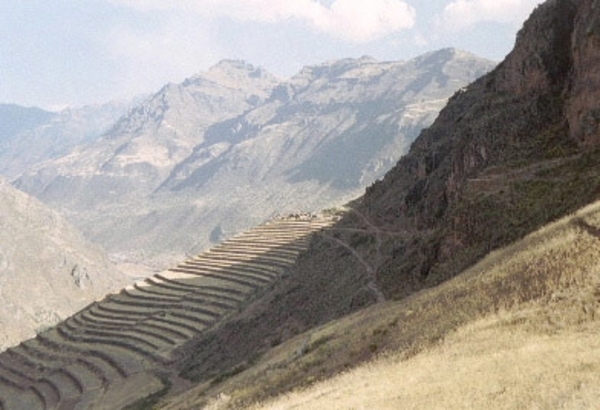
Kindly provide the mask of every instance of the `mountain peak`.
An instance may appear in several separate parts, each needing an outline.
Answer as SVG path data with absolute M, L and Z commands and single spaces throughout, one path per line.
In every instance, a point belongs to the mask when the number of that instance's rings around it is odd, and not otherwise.
M 216 64 L 209 68 L 209 71 L 218 70 L 225 70 L 234 69 L 241 70 L 254 69 L 254 66 L 252 64 L 248 63 L 244 60 L 240 59 L 223 59 Z
M 368 56 L 361 56 L 363 57 L 356 58 L 352 57 L 339 59 L 329 60 L 320 64 L 314 65 L 305 66 L 300 72 L 317 72 L 324 71 L 341 68 L 366 64 L 374 64 L 378 62 L 375 58 Z
M 530 92 L 538 92 L 562 83 L 572 67 L 572 39 L 577 11 L 577 6 L 571 1 L 549 1 L 537 7 L 517 35 L 516 43 L 514 48 L 500 65 L 493 86 L 498 91 L 508 91 L 519 94 Z
M 208 69 L 208 73 L 211 74 L 234 76 L 238 76 L 240 75 L 252 78 L 264 78 L 268 79 L 271 78 L 275 79 L 275 77 L 263 68 L 255 66 L 243 60 L 225 59 Z
M 480 57 L 466 51 L 449 47 L 451 48 L 445 48 L 429 52 L 415 58 L 414 60 L 419 66 L 436 65 L 445 64 L 453 61 L 464 60 L 480 59 Z
M 224 59 L 207 70 L 185 80 L 182 85 L 187 86 L 195 84 L 210 83 L 214 83 L 235 88 L 239 88 L 242 83 L 256 82 L 264 83 L 267 89 L 273 88 L 280 80 L 275 76 L 263 68 L 255 66 L 243 60 Z

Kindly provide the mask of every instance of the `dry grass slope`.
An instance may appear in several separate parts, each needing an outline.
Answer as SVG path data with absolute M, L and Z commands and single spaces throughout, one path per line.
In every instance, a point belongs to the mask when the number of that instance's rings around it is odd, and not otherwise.
M 535 333 L 514 324 L 514 320 L 535 320 L 536 310 L 521 315 L 509 314 L 495 315 L 460 328 L 437 346 L 407 360 L 392 355 L 299 392 L 295 392 L 277 400 L 254 407 L 255 410 L 310 409 L 476 409 L 594 409 L 600 404 L 600 342 L 597 336 L 600 326 L 590 326 L 583 330 L 564 331 L 554 334 Z
M 160 407 L 171 410 L 197 408 L 200 402 L 213 409 L 246 408 L 254 401 L 254 409 L 340 409 L 361 408 L 452 409 L 475 408 L 497 409 L 530 408 L 535 409 L 598 408 L 600 404 L 600 343 L 597 337 L 600 325 L 600 202 L 584 208 L 572 215 L 547 226 L 512 245 L 492 253 L 479 263 L 448 282 L 400 301 L 381 304 L 321 327 L 278 346 L 258 360 L 254 366 L 215 386 L 205 383 Z M 353 365 L 370 358 L 375 360 L 352 370 Z

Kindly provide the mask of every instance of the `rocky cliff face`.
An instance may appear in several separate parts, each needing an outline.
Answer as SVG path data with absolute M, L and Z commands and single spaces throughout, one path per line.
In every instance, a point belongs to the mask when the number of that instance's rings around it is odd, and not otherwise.
M 600 12 L 591 2 L 550 1 L 538 7 L 519 34 L 515 48 L 496 70 L 453 98 L 432 127 L 422 133 L 408 154 L 381 183 L 374 184 L 357 206 L 357 210 L 368 216 L 375 224 L 408 233 L 411 239 L 392 244 L 387 261 L 381 264 L 379 278 L 390 296 L 404 295 L 422 286 L 432 285 L 453 275 L 491 250 L 517 238 L 546 223 L 597 198 L 600 184 L 595 167 L 599 160 L 596 147 L 597 131 L 593 118 L 600 104 L 593 97 L 600 89 L 593 80 L 596 69 L 593 57 L 599 51 L 596 35 L 590 29 Z
M 0 336 L 0 351 L 25 339 L 35 336 L 36 332 L 55 324 L 97 299 L 101 299 L 105 294 L 123 287 L 129 281 L 109 262 L 105 253 L 98 247 L 89 243 L 79 232 L 55 212 L 50 210 L 37 200 L 13 188 L 5 180 L 0 180 L 0 304 L 0 322 L 2 329 Z
M 593 28 L 600 17 L 600 3 L 593 1 L 551 0 L 538 7 L 520 32 L 513 52 L 493 71 L 454 95 L 432 126 L 422 132 L 409 151 L 383 179 L 370 186 L 364 196 L 351 203 L 348 212 L 330 234 L 314 240 L 311 250 L 297 265 L 296 270 L 253 315 L 230 325 L 244 337 L 245 348 L 253 352 L 268 348 L 265 340 L 279 340 L 376 302 L 383 294 L 388 300 L 406 297 L 423 288 L 433 286 L 455 275 L 494 249 L 511 242 L 548 222 L 600 198 L 600 143 L 595 114 L 600 107 L 597 57 L 600 52 L 600 36 Z M 226 329 L 208 335 L 199 344 L 224 345 L 243 341 L 226 339 Z M 201 347 L 199 355 L 206 363 L 199 365 L 198 377 L 218 360 L 218 355 L 204 356 Z M 249 358 L 241 355 L 225 356 L 233 365 Z
M 600 13 L 591 2 L 549 1 L 538 8 L 519 33 L 515 48 L 496 70 L 453 98 L 432 127 L 421 134 L 409 153 L 383 181 L 372 186 L 357 208 L 379 224 L 410 232 L 411 240 L 395 245 L 389 261 L 383 264 L 380 274 L 391 296 L 445 279 L 486 253 L 569 211 L 588 203 L 598 196 L 598 179 L 594 167 L 596 160 L 594 143 L 597 133 L 591 120 L 598 105 L 592 97 L 600 88 L 593 86 L 593 55 L 598 52 L 597 35 L 588 30 Z
M 420 130 L 430 124 L 451 95 L 457 90 L 492 68 L 493 63 L 457 50 L 446 49 L 404 62 L 379 62 L 369 58 L 339 60 L 304 69 L 289 81 L 279 82 L 262 70 L 241 62 L 227 61 L 178 85 L 169 85 L 133 110 L 102 137 L 60 158 L 44 164 L 16 181 L 20 188 L 63 210 L 92 238 L 102 244 L 119 260 L 149 262 L 161 268 L 185 257 L 185 253 L 196 253 L 213 243 L 281 213 L 302 210 L 314 210 L 345 202 L 361 194 L 367 186 L 386 172 L 407 149 Z
M 567 118 L 569 122 L 571 136 L 584 145 L 593 146 L 600 144 L 600 112 L 598 107 L 600 84 L 600 73 L 597 68 L 600 63 L 600 4 L 596 1 L 584 1 L 578 8 L 578 12 L 574 18 L 575 26 L 573 31 L 570 52 L 572 63 L 572 79 L 567 108 Z
M 498 68 L 493 80 L 496 90 L 521 94 L 529 92 L 544 92 L 554 86 L 562 87 L 572 65 L 571 44 L 571 35 L 573 31 L 576 8 L 572 2 L 555 1 L 551 5 L 549 1 L 535 10 L 535 17 L 527 22 L 517 35 L 517 39 L 515 47 Z

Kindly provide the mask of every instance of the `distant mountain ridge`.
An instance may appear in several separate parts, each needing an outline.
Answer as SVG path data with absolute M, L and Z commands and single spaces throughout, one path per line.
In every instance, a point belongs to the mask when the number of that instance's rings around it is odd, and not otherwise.
M 11 138 L 20 131 L 33 128 L 46 122 L 55 116 L 57 114 L 34 107 L 24 107 L 13 104 L 0 104 L 0 141 L 3 142 Z
M 35 108 L 28 108 L 11 105 L 0 105 L 0 174 L 9 179 L 15 178 L 39 163 L 62 156 L 70 152 L 75 146 L 92 140 L 104 132 L 123 115 L 127 113 L 128 108 L 136 102 L 134 101 L 112 102 L 75 108 L 68 108 L 58 112 L 50 112 Z
M 445 49 L 405 62 L 378 62 L 370 58 L 346 59 L 306 68 L 289 80 L 282 82 L 262 69 L 240 61 L 228 60 L 179 84 L 170 84 L 122 117 L 107 133 L 61 157 L 40 163 L 16 180 L 16 185 L 62 211 L 92 238 L 102 244 L 117 260 L 150 262 L 159 270 L 185 257 L 185 252 L 196 253 L 218 240 L 262 222 L 276 214 L 300 210 L 314 210 L 342 203 L 360 194 L 365 187 L 384 174 L 406 150 L 421 129 L 429 125 L 452 94 L 493 67 L 493 63 L 457 50 Z

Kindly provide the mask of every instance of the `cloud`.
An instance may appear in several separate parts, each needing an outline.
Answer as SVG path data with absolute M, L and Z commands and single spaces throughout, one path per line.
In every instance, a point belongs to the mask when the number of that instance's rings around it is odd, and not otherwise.
M 456 0 L 445 6 L 444 10 L 438 21 L 438 25 L 450 30 L 459 31 L 467 29 L 481 22 L 494 22 L 515 25 L 521 25 L 537 4 L 542 2 L 539 0 Z
M 394 32 L 413 27 L 415 22 L 416 12 L 413 8 L 404 2 L 392 0 L 371 0 L 367 3 L 363 0 L 337 0 L 331 6 L 322 21 L 315 22 L 317 27 L 333 35 L 338 35 L 343 38 L 359 42 L 367 41 L 383 37 Z
M 200 68 L 214 63 L 218 59 L 220 54 L 215 45 L 211 40 L 204 26 L 187 21 L 179 19 L 165 22 L 159 28 L 145 29 L 129 26 L 116 26 L 104 37 L 105 48 L 116 65 L 113 82 L 115 87 L 124 95 L 133 95 L 155 89 L 170 81 L 179 81 L 199 71 Z
M 328 6 L 316 0 L 172 0 L 110 0 L 116 4 L 144 12 L 160 10 L 180 11 L 210 18 L 225 17 L 240 21 L 249 21 L 276 24 L 289 20 L 300 21 L 313 29 L 331 36 L 353 42 L 366 42 L 377 39 L 401 30 L 413 27 L 416 19 L 416 10 L 403 0 L 335 0 Z

